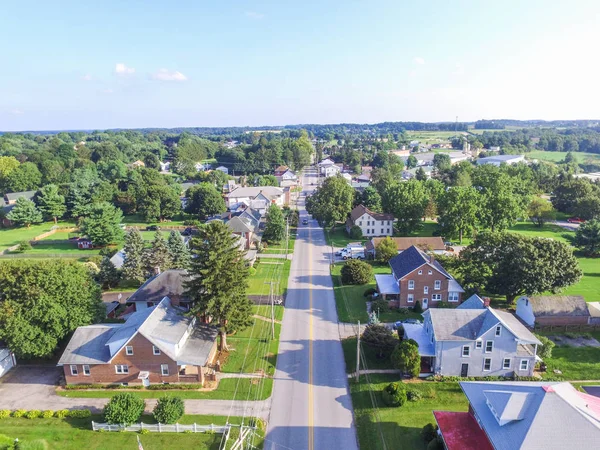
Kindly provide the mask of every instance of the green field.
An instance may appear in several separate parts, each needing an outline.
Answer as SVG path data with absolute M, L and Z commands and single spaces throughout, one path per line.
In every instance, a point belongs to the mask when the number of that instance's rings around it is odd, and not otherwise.
M 553 162 L 560 162 L 564 160 L 568 152 L 535 151 L 530 152 L 524 155 L 529 159 L 536 159 L 544 161 Z M 584 163 L 588 162 L 595 163 L 600 163 L 600 154 L 580 152 L 573 152 L 577 162 L 580 163 Z
M 579 264 L 584 274 L 580 282 L 568 288 L 561 292 L 561 295 L 579 295 L 584 296 L 585 300 L 589 302 L 596 301 L 600 301 L 600 258 L 594 258 L 578 257 Z
M 0 252 L 8 247 L 18 244 L 23 241 L 28 241 L 41 234 L 50 231 L 55 224 L 52 222 L 48 222 L 36 225 L 32 225 L 30 228 L 23 227 L 11 228 L 0 228 Z M 73 223 L 65 222 L 59 222 L 57 226 L 75 226 Z
M 389 355 L 380 358 L 375 348 L 361 343 L 361 348 L 366 362 L 366 366 L 370 369 L 393 369 Z M 346 338 L 341 341 L 346 363 L 346 373 L 354 373 L 356 369 L 356 338 Z M 361 370 L 366 368 L 361 360 Z M 361 333 L 365 328 L 361 325 Z M 393 334 L 397 337 L 397 333 Z
M 287 290 L 288 280 L 292 261 L 283 259 L 265 259 L 255 263 L 256 273 L 249 277 L 249 287 L 247 293 L 249 295 L 262 295 L 266 298 L 269 294 L 269 286 L 264 283 L 271 281 L 278 281 L 279 283 L 273 287 L 275 295 L 284 295 Z
M 110 448 L 115 449 L 137 449 L 137 440 L 138 434 L 133 432 L 94 432 L 91 428 L 91 420 L 102 422 L 102 417 L 94 414 L 91 419 L 41 419 L 11 418 L 0 420 L 0 433 L 13 439 L 17 438 L 26 445 L 30 441 L 41 441 L 39 445 L 31 448 L 48 449 L 74 450 L 87 449 L 98 450 Z M 145 450 L 154 450 L 171 449 L 175 450 L 202 449 L 219 449 L 222 435 L 218 434 L 188 433 L 150 433 L 139 437 Z M 186 415 L 180 419 L 179 423 L 206 425 L 213 424 L 218 425 L 227 423 L 227 417 L 218 416 Z M 156 423 L 152 416 L 146 415 L 141 417 L 144 423 Z M 236 424 L 242 423 L 240 417 L 229 417 L 229 423 Z M 238 432 L 234 426 L 231 436 L 235 438 Z M 255 446 L 262 443 L 255 440 Z
M 557 225 L 551 224 L 545 224 L 540 228 L 536 226 L 531 222 L 519 222 L 507 231 L 518 233 L 530 237 L 543 237 L 550 238 L 569 244 L 574 240 L 575 233 Z
M 281 325 L 275 322 L 275 339 L 272 338 L 272 326 L 270 321 L 255 318 L 253 327 L 250 327 L 240 332 L 230 335 L 227 339 L 230 350 L 226 363 L 222 367 L 222 372 L 227 373 L 253 373 L 262 370 L 269 375 L 273 375 L 275 371 Z
M 416 140 L 423 144 L 431 144 L 444 142 L 448 142 L 453 137 L 459 135 L 463 135 L 467 133 L 459 131 L 458 132 L 450 131 L 407 131 L 406 133 L 407 139 L 411 141 Z

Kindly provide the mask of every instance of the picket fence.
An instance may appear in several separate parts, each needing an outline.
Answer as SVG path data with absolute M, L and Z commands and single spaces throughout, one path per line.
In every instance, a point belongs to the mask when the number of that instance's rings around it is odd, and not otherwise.
M 184 432 L 203 433 L 209 432 L 207 433 L 223 434 L 227 432 L 232 425 L 197 425 L 196 423 L 186 425 L 175 423 L 177 424 L 146 424 L 142 423 L 125 426 L 117 424 L 100 423 L 92 421 L 92 427 L 93 431 L 103 430 L 112 432 L 127 431 L 139 432 L 141 430 L 147 430 L 150 432 L 156 432 L 160 433 L 167 432 L 173 432 L 180 433 Z

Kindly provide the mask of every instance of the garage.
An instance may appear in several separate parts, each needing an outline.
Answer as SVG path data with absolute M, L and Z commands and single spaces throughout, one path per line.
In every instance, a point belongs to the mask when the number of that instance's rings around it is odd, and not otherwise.
M 15 366 L 16 362 L 14 356 L 12 352 L 5 348 L 0 348 L 0 377 L 7 373 L 11 368 Z

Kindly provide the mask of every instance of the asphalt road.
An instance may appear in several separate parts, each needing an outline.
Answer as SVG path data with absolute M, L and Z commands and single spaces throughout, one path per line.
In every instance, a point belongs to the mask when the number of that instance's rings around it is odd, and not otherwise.
M 278 356 L 271 410 L 265 445 L 265 449 L 338 449 L 353 450 L 358 448 L 344 360 L 339 336 L 333 287 L 329 271 L 329 254 L 323 231 L 314 220 L 309 220 L 309 224 L 300 226 L 293 256 Z M 304 194 L 298 201 L 301 221 L 308 216 L 304 209 Z M 311 189 L 310 183 L 317 179 L 309 174 L 302 180 L 305 188 Z

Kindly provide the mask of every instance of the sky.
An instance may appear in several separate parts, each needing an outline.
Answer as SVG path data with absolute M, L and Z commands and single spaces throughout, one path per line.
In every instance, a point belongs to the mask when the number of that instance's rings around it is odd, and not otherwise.
M 313 123 L 374 123 L 386 121 L 468 121 L 483 119 L 600 119 L 600 57 L 600 4 L 597 0 L 412 1 L 310 1 L 104 0 L 100 2 L 22 0 L 3 3 L 0 31 L 0 131 L 205 126 L 250 126 Z

